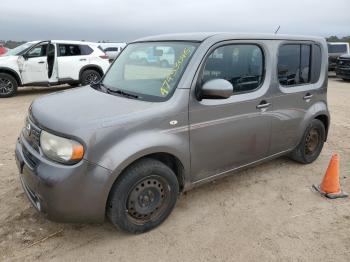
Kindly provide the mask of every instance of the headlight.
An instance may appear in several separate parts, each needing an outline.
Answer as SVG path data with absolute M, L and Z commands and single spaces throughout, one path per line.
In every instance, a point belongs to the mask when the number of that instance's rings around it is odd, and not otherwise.
M 55 161 L 63 163 L 75 163 L 81 160 L 84 154 L 84 150 L 83 146 L 79 143 L 73 140 L 68 139 L 51 134 L 45 131 L 42 131 L 40 137 L 40 145 L 43 152 L 45 156 Z

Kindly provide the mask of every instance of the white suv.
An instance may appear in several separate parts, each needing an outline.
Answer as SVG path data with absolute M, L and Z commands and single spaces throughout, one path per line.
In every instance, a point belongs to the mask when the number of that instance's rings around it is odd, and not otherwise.
M 99 81 L 109 67 L 108 57 L 103 51 L 98 48 L 98 44 L 80 41 L 65 41 L 54 40 L 50 41 L 42 41 L 28 42 L 16 48 L 11 50 L 2 57 L 0 57 L 0 98 L 5 97 L 15 96 L 18 86 L 35 85 L 48 86 L 62 84 L 69 84 L 73 86 L 81 85 L 87 85 Z

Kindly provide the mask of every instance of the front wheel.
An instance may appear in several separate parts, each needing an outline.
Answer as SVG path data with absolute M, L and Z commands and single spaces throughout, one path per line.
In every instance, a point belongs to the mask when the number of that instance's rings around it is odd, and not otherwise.
M 102 77 L 99 72 L 98 72 L 94 70 L 89 69 L 84 71 L 81 76 L 81 83 L 83 86 L 98 83 L 98 82 L 101 78 Z
M 16 94 L 18 85 L 16 80 L 10 75 L 5 73 L 0 73 L 0 98 L 10 97 L 15 95 Z
M 296 149 L 292 152 L 291 157 L 298 162 L 305 164 L 311 163 L 317 159 L 321 152 L 324 144 L 326 133 L 324 124 L 318 119 L 314 119 L 309 125 L 306 129 L 303 136 L 301 141 Z
M 173 209 L 176 203 L 179 191 L 179 186 L 176 176 L 172 170 L 161 162 L 153 159 L 142 159 L 129 167 L 121 176 L 114 185 L 110 194 L 107 212 L 108 217 L 114 225 L 125 231 L 132 233 L 141 233 L 146 232 L 160 225 L 169 215 Z

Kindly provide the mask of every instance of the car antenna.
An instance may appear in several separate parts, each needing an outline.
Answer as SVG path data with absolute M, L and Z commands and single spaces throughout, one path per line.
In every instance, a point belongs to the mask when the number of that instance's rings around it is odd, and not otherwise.
M 280 28 L 280 26 L 279 24 L 275 32 L 273 33 L 277 34 Z

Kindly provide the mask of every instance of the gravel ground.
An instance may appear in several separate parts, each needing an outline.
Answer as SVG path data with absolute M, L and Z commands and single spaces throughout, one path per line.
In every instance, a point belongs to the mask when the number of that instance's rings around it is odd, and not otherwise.
M 169 218 L 158 228 L 148 233 L 136 236 L 123 233 L 114 228 L 108 221 L 100 225 L 78 224 L 61 224 L 48 221 L 31 206 L 21 188 L 14 156 L 15 141 L 24 123 L 24 119 L 31 101 L 38 96 L 66 88 L 60 87 L 47 89 L 39 88 L 27 88 L 19 92 L 18 96 L 0 101 L 1 122 L 0 127 L 0 261 L 13 261 L 49 260 L 58 261 L 243 261 L 350 261 L 350 199 L 327 200 L 311 190 L 311 184 L 320 182 L 329 162 L 331 155 L 336 152 L 340 154 L 341 181 L 344 190 L 350 191 L 350 139 L 350 83 L 330 77 L 328 97 L 332 120 L 329 138 L 318 160 L 307 166 L 298 164 L 286 158 L 280 158 L 195 189 L 180 197 L 176 208 Z

